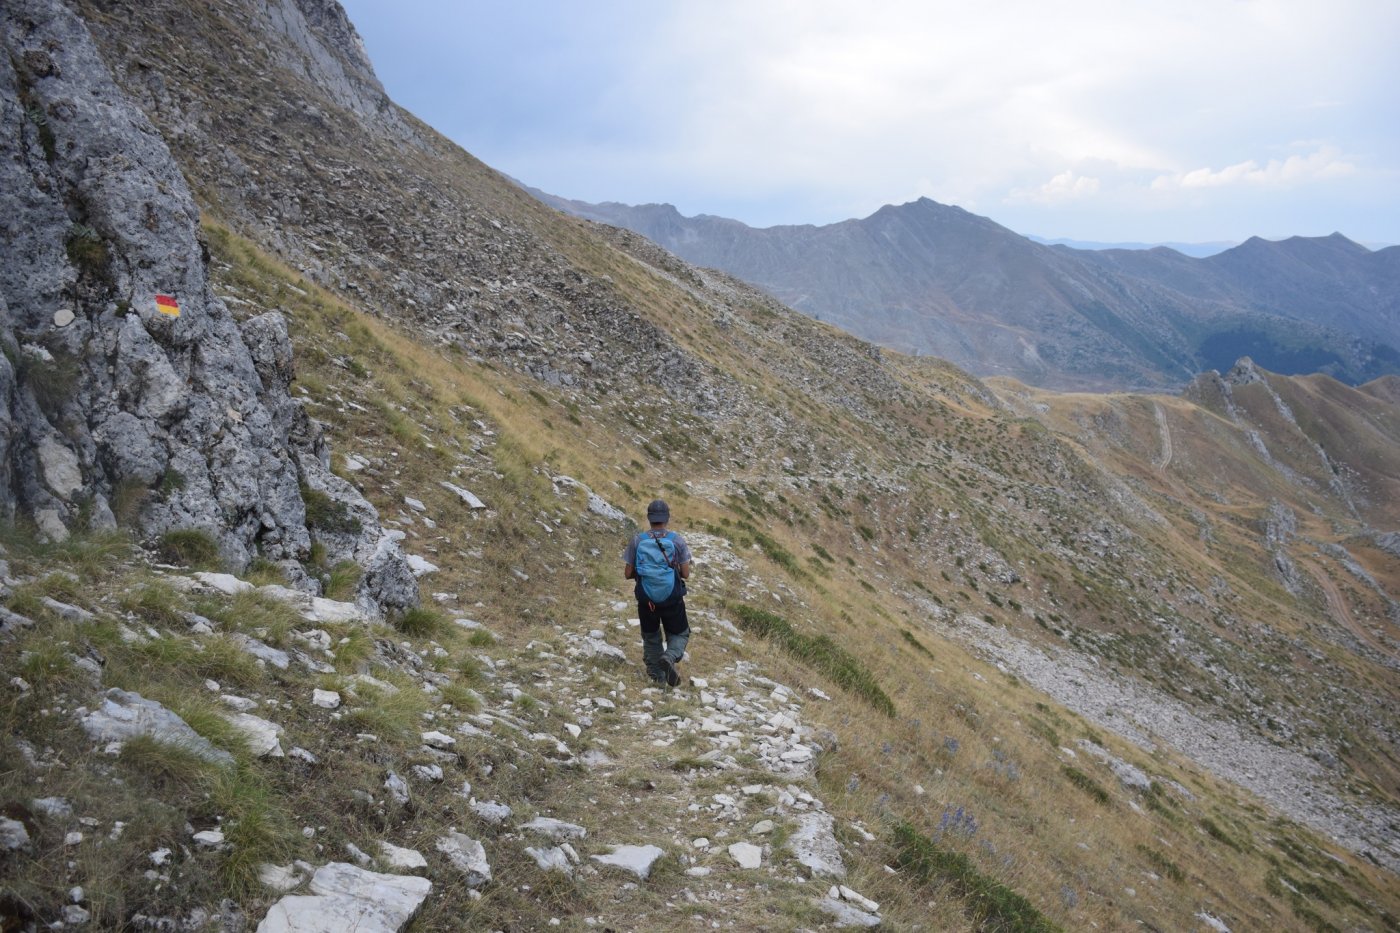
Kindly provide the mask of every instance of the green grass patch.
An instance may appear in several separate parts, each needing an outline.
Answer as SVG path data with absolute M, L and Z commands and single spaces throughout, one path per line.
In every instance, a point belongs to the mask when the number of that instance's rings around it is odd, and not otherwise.
M 153 581 L 127 590 L 122 593 L 119 602 L 122 609 L 132 613 L 149 624 L 171 626 L 184 625 L 185 599 L 172 587 L 165 582 Z
M 325 598 L 341 601 L 352 601 L 362 576 L 362 569 L 355 561 L 346 560 L 338 563 L 325 574 L 322 579 Z
M 821 672 L 842 688 L 857 695 L 879 711 L 892 718 L 896 713 L 894 703 L 881 687 L 874 676 L 862 663 L 839 646 L 827 635 L 810 636 L 796 631 L 782 618 L 770 612 L 743 605 L 737 605 L 732 608 L 742 629 L 776 643 L 797 659 Z
M 917 638 L 911 631 L 904 629 L 901 634 L 905 641 L 921 653 L 932 659 L 936 656 L 921 642 Z
M 493 646 L 496 642 L 495 636 L 485 629 L 479 629 L 471 631 L 466 640 L 469 646 L 477 648 L 484 648 Z
M 199 529 L 175 529 L 160 536 L 156 545 L 156 551 L 160 558 L 168 563 L 200 570 L 218 571 L 222 569 L 223 562 L 217 543 L 209 533 Z
M 432 609 L 420 606 L 407 609 L 395 615 L 391 620 L 394 628 L 406 635 L 417 638 L 432 638 L 444 631 L 447 625 L 447 620 L 442 614 Z
M 1243 852 L 1244 848 L 1209 816 L 1199 819 L 1199 826 L 1212 838 L 1238 852 Z
M 950 889 L 966 903 L 966 911 L 976 928 L 1014 933 L 1051 933 L 1060 929 L 1043 915 L 1023 896 L 982 873 L 961 853 L 941 848 L 906 822 L 900 822 L 894 828 L 895 868 L 904 870 L 924 884 Z
M 326 493 L 303 484 L 301 494 L 305 505 L 307 526 L 311 529 L 330 533 L 357 534 L 362 530 L 362 523 L 349 512 L 348 505 L 344 502 L 336 500 Z
M 1093 777 L 1078 769 L 1067 765 L 1062 767 L 1062 771 L 1072 784 L 1083 791 L 1098 803 L 1105 806 L 1111 805 L 1111 798 L 1108 792 Z
M 134 736 L 123 743 L 119 757 L 122 765 L 159 787 L 171 789 L 183 794 L 192 794 L 198 792 L 219 766 L 199 754 L 195 749 L 178 743 L 166 742 L 147 736 Z
M 196 605 L 196 611 L 232 631 L 244 631 L 255 635 L 261 640 L 275 647 L 283 647 L 294 628 L 304 625 L 305 621 L 295 608 L 289 604 L 273 597 L 256 591 L 243 591 L 230 598 L 202 601 Z
M 1183 882 L 1186 875 L 1178 865 L 1164 854 L 1143 844 L 1137 844 L 1137 850 L 1153 868 L 1158 874 L 1175 882 Z

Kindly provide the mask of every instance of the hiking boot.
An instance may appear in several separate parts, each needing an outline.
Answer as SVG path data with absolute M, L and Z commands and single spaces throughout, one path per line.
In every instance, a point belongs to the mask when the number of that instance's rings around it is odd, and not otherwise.
M 659 661 L 665 673 L 665 681 L 668 686 L 673 687 L 678 686 L 681 681 L 681 677 L 676 668 L 675 664 L 670 658 L 663 655 Z

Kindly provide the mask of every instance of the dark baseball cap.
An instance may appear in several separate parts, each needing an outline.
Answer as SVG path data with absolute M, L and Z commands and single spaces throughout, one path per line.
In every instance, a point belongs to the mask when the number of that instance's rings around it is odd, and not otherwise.
M 647 518 L 650 523 L 665 523 L 669 522 L 669 507 L 665 501 L 660 499 L 655 499 L 648 505 L 647 512 Z

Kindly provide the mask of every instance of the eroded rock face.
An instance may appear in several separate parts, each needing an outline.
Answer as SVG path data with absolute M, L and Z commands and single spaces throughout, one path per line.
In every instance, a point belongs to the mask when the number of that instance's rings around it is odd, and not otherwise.
M 379 604 L 379 587 L 395 607 L 417 603 L 401 552 L 383 553 L 378 515 L 355 489 L 331 474 L 322 432 L 287 391 L 294 370 L 286 322 L 271 312 L 239 325 L 209 287 L 198 213 L 184 178 L 159 133 L 113 81 L 84 24 L 58 0 L 13 0 L 0 13 L 0 297 L 0 514 L 32 518 L 47 537 L 60 538 L 81 527 L 127 522 L 151 539 L 171 529 L 196 528 L 214 537 L 231 566 L 241 569 L 256 553 L 275 561 L 305 561 L 312 546 L 302 489 L 315 489 L 355 517 L 359 530 L 324 540 L 330 560 L 379 561 L 364 597 Z

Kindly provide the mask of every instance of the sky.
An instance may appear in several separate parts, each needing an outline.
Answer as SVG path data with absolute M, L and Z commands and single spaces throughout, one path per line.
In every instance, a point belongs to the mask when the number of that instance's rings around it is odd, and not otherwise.
M 684 213 L 732 217 L 754 226 L 836 222 L 923 197 L 962 207 L 1024 234 L 1098 241 L 1197 242 L 1343 234 L 1370 245 L 1400 244 L 1400 0 L 872 0 L 866 3 L 826 0 L 342 0 L 390 97 L 485 162 L 551 194 L 592 202 L 672 203 Z

